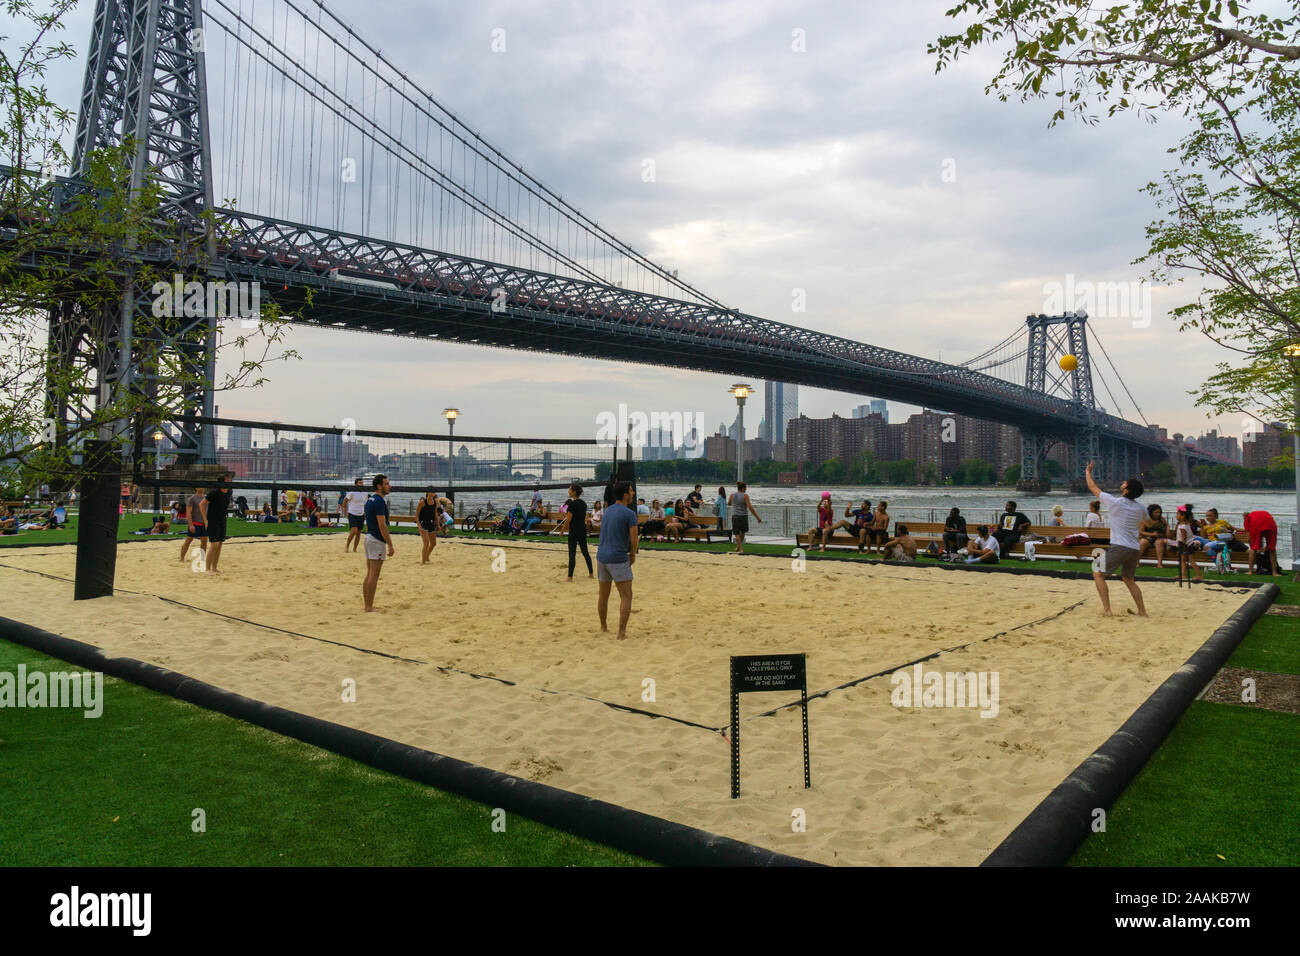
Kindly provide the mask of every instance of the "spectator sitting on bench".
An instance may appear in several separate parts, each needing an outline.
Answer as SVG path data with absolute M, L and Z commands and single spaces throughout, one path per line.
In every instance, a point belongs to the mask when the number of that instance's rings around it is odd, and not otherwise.
M 534 503 L 525 520 L 523 527 L 523 533 L 527 534 L 539 523 L 546 519 L 547 515 L 544 503 L 539 499 Z
M 1085 518 L 1084 526 L 1088 528 L 1104 526 L 1100 510 L 1101 504 L 1099 500 L 1093 500 L 1089 505 L 1089 511 Z
M 1148 549 L 1154 549 L 1157 559 L 1157 567 L 1162 568 L 1165 555 L 1170 546 L 1177 547 L 1177 539 L 1171 539 L 1167 520 L 1163 518 L 1162 507 L 1153 503 L 1147 507 L 1148 519 L 1142 522 L 1139 531 L 1140 542 L 1139 559 L 1143 556 Z
M 639 498 L 635 511 L 638 517 L 649 516 L 650 510 L 644 498 Z
M 1052 516 L 1048 524 L 1053 527 L 1061 527 L 1065 526 L 1065 521 L 1063 517 L 1063 508 L 1060 504 L 1052 506 Z M 1051 543 L 1057 543 L 1061 540 L 1056 537 L 1048 537 L 1047 540 Z
M 864 546 L 861 521 L 864 521 L 869 524 L 871 520 L 870 505 L 869 501 L 864 500 L 860 508 L 854 509 L 851 501 L 847 503 L 843 518 L 832 525 L 829 530 L 829 536 L 833 536 L 836 531 L 843 528 L 854 537 L 859 539 L 859 549 L 861 552 Z M 860 517 L 865 510 L 866 515 L 865 519 Z
M 603 515 L 604 505 L 603 500 L 597 499 L 587 519 L 588 531 L 598 533 Z
M 666 527 L 666 511 L 659 499 L 653 499 L 649 511 L 649 515 L 641 530 L 642 535 L 663 537 Z
M 907 526 L 901 523 L 896 527 L 897 536 L 884 544 L 884 560 L 893 560 L 905 563 L 914 563 L 918 549 L 917 542 L 910 535 Z
M 1220 554 L 1225 554 L 1222 563 L 1230 570 L 1232 561 L 1225 555 L 1235 552 L 1244 552 L 1249 549 L 1236 538 L 1236 530 L 1228 521 L 1220 518 L 1217 509 L 1207 509 L 1206 519 L 1201 528 L 1201 535 L 1208 540 L 1204 550 L 1218 563 Z
M 999 543 L 1001 554 L 1009 554 L 1012 549 L 1030 529 L 1031 523 L 1027 516 L 1017 510 L 1017 503 L 1013 501 L 1007 501 L 998 529 L 992 533 Z
M 889 503 L 885 500 L 881 500 L 877 505 L 869 535 L 868 548 L 873 546 L 882 551 L 883 547 L 889 536 L 888 531 L 890 519 L 887 509 Z
M 950 512 L 945 522 L 943 537 L 943 551 L 947 554 L 955 554 L 968 544 L 970 539 L 968 533 L 966 519 L 962 516 L 958 507 L 953 507 Z
M 990 534 L 988 525 L 980 525 L 977 529 L 977 537 L 967 546 L 968 554 L 965 563 L 998 563 L 1001 552 L 1001 545 L 997 538 Z
M 678 499 L 673 505 L 665 509 L 665 532 L 668 539 L 679 543 L 683 541 L 682 533 L 686 527 L 682 519 L 681 514 L 685 507 L 683 499 Z
M 820 550 L 824 552 L 827 540 L 831 532 L 834 520 L 830 492 L 823 491 L 816 510 L 817 525 L 809 531 L 809 545 L 811 549 L 815 539 L 820 539 Z
M 262 514 L 260 520 L 265 523 L 277 523 L 277 519 L 276 515 L 272 513 L 270 504 L 269 502 L 263 505 Z

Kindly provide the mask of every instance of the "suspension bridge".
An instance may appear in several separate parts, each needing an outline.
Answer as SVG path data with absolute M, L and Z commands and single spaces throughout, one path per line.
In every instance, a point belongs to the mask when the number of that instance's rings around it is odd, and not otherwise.
M 69 176 L 48 177 L 37 215 L 56 217 L 71 204 L 87 201 L 87 165 L 97 149 L 132 143 L 132 185 L 151 179 L 163 190 L 163 214 L 203 248 L 210 280 L 254 284 L 302 325 L 733 374 L 889 399 L 1017 426 L 1023 434 L 1022 484 L 1042 483 L 1044 455 L 1057 442 L 1069 445 L 1072 479 L 1091 458 L 1112 482 L 1169 456 L 1185 481 L 1191 464 L 1216 458 L 1159 437 L 1151 427 L 1100 408 L 1094 390 L 1089 328 L 1085 314 L 1031 315 L 1003 341 L 965 364 L 949 364 L 745 313 L 710 297 L 573 206 L 454 114 L 320 0 L 97 0 Z M 136 317 L 154 306 L 152 290 L 127 280 L 122 304 L 90 314 L 71 302 L 50 303 L 50 347 L 58 361 L 91 369 L 99 385 L 82 395 L 49 394 L 59 432 L 117 388 L 161 389 L 168 367 L 194 372 L 168 424 L 183 456 L 200 463 L 216 461 L 214 414 L 215 361 L 224 317 L 209 314 L 183 321 L 156 341 L 142 342 Z M 182 244 L 129 250 L 140 261 L 179 262 L 191 253 Z M 136 457 L 152 454 L 148 427 L 134 423 Z M 16 237 L 25 220 L 0 222 L 0 242 Z M 1061 373 L 1054 358 L 1067 352 L 1079 357 L 1076 369 Z

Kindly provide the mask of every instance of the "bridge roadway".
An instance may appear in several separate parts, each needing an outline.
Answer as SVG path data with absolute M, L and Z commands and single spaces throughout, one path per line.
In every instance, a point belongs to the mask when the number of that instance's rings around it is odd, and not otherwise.
M 291 312 L 305 308 L 308 289 L 313 296 L 303 324 L 682 368 L 791 383 L 877 397 L 1003 422 L 1033 431 L 1067 436 L 1087 418 L 1076 404 L 968 369 L 706 304 L 667 298 L 239 212 L 222 212 L 225 227 L 239 239 L 220 249 L 219 273 L 229 279 L 261 282 L 263 291 Z M 1111 415 L 1096 416 L 1104 436 L 1124 439 L 1147 449 L 1168 449 L 1144 427 Z

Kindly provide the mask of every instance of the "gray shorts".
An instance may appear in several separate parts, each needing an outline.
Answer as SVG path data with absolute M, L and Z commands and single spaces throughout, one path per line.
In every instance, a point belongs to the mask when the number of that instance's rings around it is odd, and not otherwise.
M 598 582 L 629 582 L 633 580 L 632 566 L 630 562 L 607 564 L 597 561 L 596 565 Z
M 364 537 L 364 549 L 367 560 L 385 560 L 387 552 L 387 543 L 366 533 Z
M 1128 578 L 1134 577 L 1139 564 L 1140 552 L 1136 549 L 1112 544 L 1105 553 L 1105 573 L 1110 574 L 1122 570 L 1122 576 Z

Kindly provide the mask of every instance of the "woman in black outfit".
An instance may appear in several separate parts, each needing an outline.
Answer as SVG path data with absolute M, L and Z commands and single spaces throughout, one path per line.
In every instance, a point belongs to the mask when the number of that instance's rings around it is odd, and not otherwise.
M 965 546 L 969 540 L 965 518 L 961 516 L 959 508 L 953 506 L 946 521 L 943 536 L 944 553 L 955 553 Z
M 439 526 L 439 507 L 443 504 L 450 506 L 450 500 L 438 496 L 433 488 L 429 488 L 420 500 L 416 515 L 417 522 L 423 546 L 421 564 L 427 564 L 432 551 L 436 546 L 437 534 Z
M 582 499 L 583 489 L 580 484 L 575 483 L 568 488 L 569 501 L 563 524 L 568 530 L 568 581 L 572 583 L 576 560 L 576 552 L 580 549 L 588 569 L 589 577 L 593 577 L 593 565 L 587 546 L 587 503 Z

